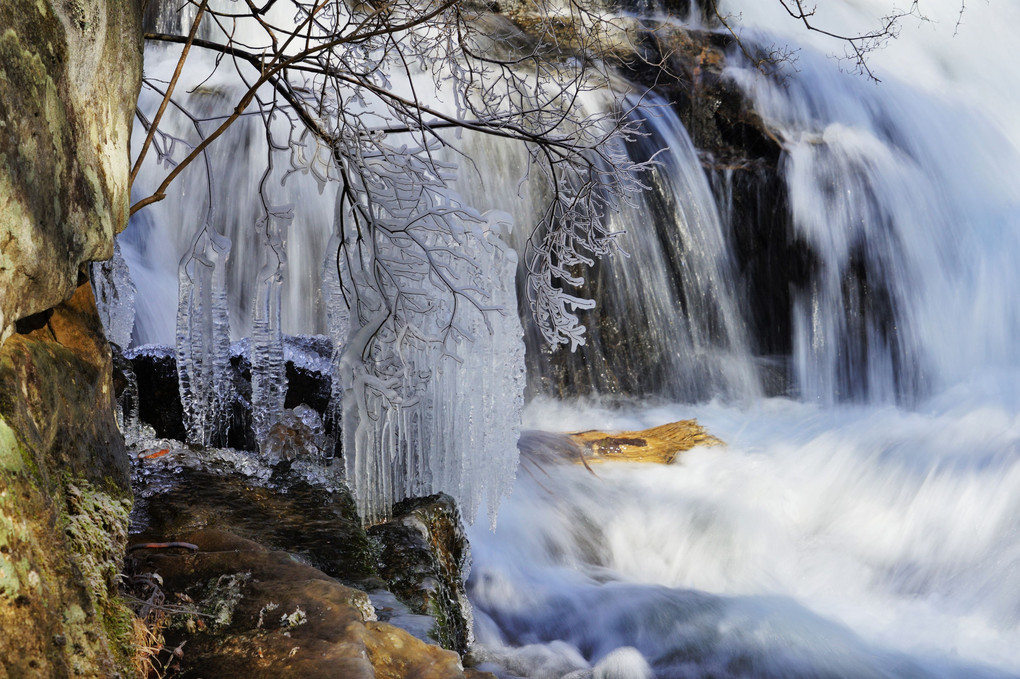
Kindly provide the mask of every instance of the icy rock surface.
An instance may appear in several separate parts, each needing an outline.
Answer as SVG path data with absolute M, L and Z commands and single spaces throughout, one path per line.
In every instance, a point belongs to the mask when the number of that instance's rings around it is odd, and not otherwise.
M 283 342 L 284 360 L 297 368 L 325 375 L 329 375 L 332 365 L 330 358 L 333 350 L 333 340 L 325 335 L 300 335 L 294 336 L 284 335 Z
M 271 466 L 283 461 L 303 460 L 308 461 L 318 461 L 322 458 L 326 442 L 325 431 L 320 417 L 316 411 L 307 405 L 300 405 L 296 408 L 284 410 L 269 430 L 264 440 L 260 442 L 261 452 L 264 460 Z

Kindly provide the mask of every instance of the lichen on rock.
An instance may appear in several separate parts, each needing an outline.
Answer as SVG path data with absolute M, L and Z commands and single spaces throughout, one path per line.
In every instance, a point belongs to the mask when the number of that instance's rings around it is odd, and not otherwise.
M 128 522 L 132 503 L 129 497 L 117 497 L 93 487 L 88 482 L 69 482 L 66 486 L 68 513 L 67 533 L 78 558 L 78 563 L 89 589 L 96 594 L 99 603 L 104 604 L 108 602 L 110 592 L 116 591 L 116 580 L 128 535 Z

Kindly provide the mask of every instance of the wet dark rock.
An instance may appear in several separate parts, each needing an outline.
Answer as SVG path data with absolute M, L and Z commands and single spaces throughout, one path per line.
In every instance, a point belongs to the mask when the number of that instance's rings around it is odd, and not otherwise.
M 137 549 L 130 563 L 134 574 L 158 572 L 167 592 L 186 595 L 189 604 L 166 633 L 167 646 L 173 648 L 183 643 L 178 676 L 256 679 L 313 678 L 378 679 L 417 677 L 424 679 L 462 679 L 466 677 L 457 654 L 420 641 L 401 629 L 375 621 L 374 609 L 364 592 L 344 585 L 283 551 L 273 551 L 223 530 L 210 529 L 181 533 L 179 537 L 196 546 L 198 550 Z
M 306 479 L 289 464 L 271 468 L 252 454 L 233 451 L 194 451 L 184 447 L 177 447 L 158 457 L 137 459 L 134 484 L 136 497 L 132 531 L 140 539 L 158 541 L 176 540 L 187 532 L 213 527 L 226 527 L 239 536 L 257 541 L 267 548 L 289 552 L 328 575 L 352 584 L 372 579 L 376 574 L 373 553 L 349 490 L 337 482 L 329 486 Z
M 433 636 L 443 647 L 465 653 L 472 642 L 472 614 L 463 583 L 470 569 L 470 551 L 458 510 L 452 498 L 444 494 L 402 501 L 393 506 L 393 518 L 389 521 L 369 528 L 369 534 L 379 549 L 378 572 L 387 582 L 391 591 L 413 612 L 432 616 L 437 621 Z
M 324 419 L 331 397 L 332 382 L 330 369 L 333 347 L 333 343 L 329 338 L 322 336 L 306 336 L 284 336 L 284 344 L 288 389 L 285 401 L 285 408 L 294 408 L 301 404 L 306 404 L 318 412 Z
M 130 362 L 137 386 L 139 396 L 138 413 L 140 421 L 152 427 L 159 437 L 184 441 L 186 437 L 183 421 L 183 414 L 178 385 L 178 375 L 175 356 L 171 348 L 151 345 L 130 350 L 125 355 Z

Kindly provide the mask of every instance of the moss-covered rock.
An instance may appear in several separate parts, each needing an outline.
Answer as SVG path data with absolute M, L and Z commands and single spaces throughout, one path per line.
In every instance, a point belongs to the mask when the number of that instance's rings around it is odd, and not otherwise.
M 114 235 L 127 224 L 129 197 L 129 141 L 132 117 L 140 84 L 142 43 L 139 3 L 126 0 L 5 0 L 0 6 L 0 462 L 0 677 L 111 677 L 132 674 L 134 619 L 118 600 L 115 579 L 125 544 L 130 498 L 126 452 L 113 415 L 110 355 L 88 286 L 81 283 L 82 265 L 111 255 Z
M 133 550 L 133 572 L 158 572 L 167 592 L 185 594 L 199 613 L 196 624 L 172 625 L 166 634 L 168 647 L 182 646 L 177 677 L 241 677 L 245 679 L 299 677 L 303 679 L 343 677 L 349 679 L 462 679 L 479 674 L 465 672 L 457 654 L 420 641 L 401 629 L 376 621 L 373 608 L 365 592 L 346 586 L 285 552 L 275 551 L 222 530 L 208 529 L 177 535 L 197 549 L 186 551 L 158 548 Z
M 472 611 L 463 585 L 470 568 L 470 551 L 459 512 L 453 499 L 444 493 L 427 497 L 405 500 L 394 505 L 392 520 L 369 528 L 369 534 L 376 543 L 379 551 L 379 572 L 398 599 L 414 613 L 430 616 L 437 622 L 431 636 L 443 647 L 465 654 L 472 642 Z
M 72 299 L 44 316 L 19 325 L 24 332 L 11 336 L 0 351 L 0 630 L 0 677 L 127 676 L 131 673 L 133 624 L 117 597 L 116 578 L 127 537 L 128 517 L 131 505 L 126 454 L 114 417 L 109 350 L 102 333 L 88 284 L 79 287 Z

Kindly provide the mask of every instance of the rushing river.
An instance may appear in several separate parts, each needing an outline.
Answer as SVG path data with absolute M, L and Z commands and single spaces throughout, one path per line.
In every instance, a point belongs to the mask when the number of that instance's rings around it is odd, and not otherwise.
M 471 531 L 474 559 L 470 588 L 482 654 L 514 674 L 533 677 L 1020 677 L 1020 105 L 1012 47 L 1018 12 L 997 2 L 968 8 L 953 39 L 959 3 L 924 3 L 936 24 L 907 23 L 901 40 L 873 58 L 880 85 L 837 72 L 840 66 L 805 45 L 784 86 L 764 82 L 748 70 L 733 69 L 765 119 L 781 131 L 795 231 L 819 257 L 810 284 L 793 296 L 792 399 L 603 408 L 595 401 L 533 400 L 525 412 L 525 427 L 547 430 L 638 429 L 695 416 L 728 446 L 693 450 L 669 467 L 601 465 L 594 474 L 575 464 L 524 465 L 494 533 L 479 525 Z M 813 41 L 769 2 L 746 2 L 729 10 L 787 40 Z M 830 3 L 817 20 L 844 28 L 887 7 L 874 3 Z M 815 41 L 827 53 L 842 48 Z
M 597 466 L 594 475 L 578 464 L 525 466 L 493 532 L 478 524 L 470 532 L 474 561 L 469 588 L 478 640 L 492 658 L 524 676 L 557 677 L 598 664 L 621 671 L 595 676 L 642 677 L 650 664 L 657 677 L 991 677 L 1020 675 L 1020 391 L 1017 373 L 999 374 L 983 385 L 958 389 L 909 411 L 890 406 L 829 408 L 772 398 L 748 407 L 670 405 L 633 411 L 603 410 L 594 405 L 537 401 L 527 409 L 526 425 L 544 429 L 642 428 L 694 415 L 729 445 L 693 450 L 668 467 L 619 464 Z

